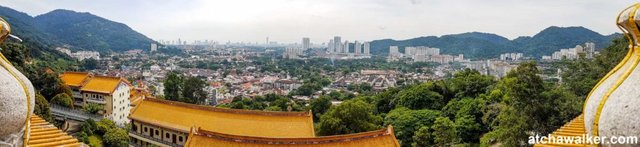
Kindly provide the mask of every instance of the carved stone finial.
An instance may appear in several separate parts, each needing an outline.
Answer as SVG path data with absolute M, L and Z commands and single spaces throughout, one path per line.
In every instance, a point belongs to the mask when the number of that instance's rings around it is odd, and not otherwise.
M 640 99 L 640 72 L 640 68 L 637 67 L 640 62 L 640 43 L 637 38 L 640 38 L 640 13 L 640 3 L 631 6 L 626 9 L 618 16 L 617 23 L 618 27 L 622 30 L 629 42 L 629 51 L 622 61 L 601 79 L 588 95 L 584 107 L 584 123 L 587 133 L 590 135 L 603 137 L 604 136 L 610 137 L 615 136 L 640 136 Z

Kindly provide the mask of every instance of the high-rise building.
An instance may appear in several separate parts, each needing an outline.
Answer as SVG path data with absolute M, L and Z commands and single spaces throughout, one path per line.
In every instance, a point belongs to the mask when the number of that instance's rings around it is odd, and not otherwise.
M 364 48 L 364 53 L 365 55 L 369 55 L 370 53 L 370 46 L 369 42 L 364 42 L 364 46 L 363 44 Z
M 354 52 L 357 56 L 358 55 L 362 53 L 361 48 L 362 50 L 361 46 L 362 47 L 360 43 L 361 42 L 355 41 L 354 44 Z
M 339 36 L 335 36 L 333 40 L 334 42 L 334 52 L 339 52 L 341 51 L 343 46 L 342 47 L 341 37 Z
M 157 51 L 158 46 L 157 45 L 156 43 L 152 43 L 151 46 L 150 51 L 152 52 Z
M 584 49 L 586 53 L 586 58 L 593 58 L 593 57 L 595 53 L 595 43 L 590 42 L 586 42 L 588 43 L 585 43 L 585 45 Z
M 343 45 L 343 49 L 342 47 L 341 53 L 349 53 L 349 43 L 346 39 Z
M 333 39 L 331 39 L 328 44 L 327 51 L 327 52 L 331 53 L 335 51 L 335 45 L 333 44 L 335 44 Z
M 392 56 L 396 57 L 399 56 L 399 51 L 398 46 L 390 46 L 389 49 L 389 55 Z
M 507 60 L 517 61 L 521 59 L 523 57 L 523 53 L 505 53 L 500 55 L 500 60 L 506 61 Z
M 310 39 L 308 37 L 304 37 L 303 39 L 302 37 L 302 51 L 306 50 L 310 48 Z
M 283 53 L 283 58 L 288 59 L 297 59 L 301 56 L 303 55 L 303 50 L 300 48 L 286 48 L 284 54 Z
M 577 45 L 575 48 L 561 49 L 560 50 L 555 52 L 550 56 L 552 60 L 559 60 L 565 58 L 571 60 L 576 59 L 584 55 L 585 58 L 592 58 L 596 54 L 595 49 L 595 44 L 593 43 L 588 42 L 583 46 Z

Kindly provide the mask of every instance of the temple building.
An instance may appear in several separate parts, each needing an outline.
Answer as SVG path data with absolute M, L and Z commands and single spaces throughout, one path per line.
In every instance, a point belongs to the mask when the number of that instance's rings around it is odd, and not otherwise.
M 200 128 L 195 128 L 189 133 L 189 138 L 185 144 L 186 147 L 204 147 L 227 146 L 259 147 L 279 146 L 298 147 L 338 147 L 336 146 L 345 147 L 401 147 L 395 137 L 393 128 L 390 126 L 384 129 L 366 132 L 342 135 L 300 138 L 277 138 L 255 137 L 233 135 L 220 133 L 204 130 Z
M 161 146 L 183 146 L 187 140 L 192 127 L 197 126 L 207 130 L 234 135 L 258 137 L 275 138 L 283 137 L 292 138 L 309 138 L 315 136 L 311 112 L 275 112 L 233 109 L 219 108 L 149 98 L 142 100 L 129 116 L 132 122 L 132 129 L 129 134 L 133 144 L 144 146 L 154 145 Z
M 77 106 L 83 106 L 84 104 L 84 99 L 80 91 L 80 88 L 81 90 L 83 84 L 87 82 L 90 77 L 94 75 L 87 72 L 64 72 L 64 73 L 60 75 L 60 79 L 64 82 L 64 84 L 70 88 L 72 92 L 72 95 L 71 95 L 74 100 L 74 105 Z
M 132 91 L 131 84 L 126 79 L 119 77 L 97 76 L 84 72 L 66 72 L 61 74 L 61 78 L 64 83 L 71 88 L 74 101 L 74 105 L 85 107 L 89 105 L 96 105 L 102 108 L 98 113 L 114 121 L 119 126 L 124 126 L 130 121 L 126 118 L 131 110 L 130 103 L 131 89 Z
M 282 145 L 291 146 L 399 146 L 391 127 L 375 131 L 344 135 L 316 137 L 314 130 L 312 112 L 281 112 L 219 108 L 148 98 L 143 100 L 134 109 L 129 117 L 132 122 L 132 128 L 129 134 L 132 145 L 137 146 L 260 146 Z

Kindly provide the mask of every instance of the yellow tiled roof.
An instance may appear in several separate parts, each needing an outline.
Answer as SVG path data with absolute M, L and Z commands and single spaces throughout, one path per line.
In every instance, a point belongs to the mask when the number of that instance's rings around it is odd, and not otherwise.
M 299 138 L 275 138 L 253 137 L 232 135 L 207 131 L 199 128 L 191 131 L 188 138 L 187 142 L 185 143 L 185 147 L 206 147 L 223 146 L 246 147 L 258 147 L 281 146 L 295 147 L 299 146 L 310 147 L 333 147 L 337 146 L 344 147 L 400 147 L 400 146 L 394 134 L 391 125 L 388 128 L 374 131 L 343 135 L 330 136 Z
M 552 136 L 561 137 L 565 138 L 568 136 L 581 136 L 586 133 L 583 116 L 582 114 L 577 117 L 552 133 Z M 548 143 L 546 144 L 535 144 L 534 147 L 582 147 L 591 146 L 588 144 L 556 144 Z
M 83 82 L 89 77 L 89 73 L 87 72 L 64 72 L 64 73 L 60 75 L 61 80 L 67 85 L 71 86 L 75 86 L 77 87 L 82 86 Z
M 125 82 L 122 78 L 118 77 L 97 76 L 94 76 L 85 84 L 82 86 L 81 91 L 87 91 L 99 93 L 110 94 L 117 88 L 121 81 Z
M 31 125 L 30 127 L 31 133 L 30 131 L 28 145 L 30 147 L 36 147 L 57 146 L 84 146 L 77 139 L 60 130 L 51 124 L 47 122 L 43 119 L 33 114 L 30 120 Z
M 146 98 L 139 104 L 134 109 L 129 118 L 135 121 L 159 126 L 183 132 L 188 134 L 192 126 L 198 126 L 204 129 L 227 134 L 260 137 L 314 137 L 314 130 L 311 112 L 280 112 L 264 111 L 246 110 L 219 108 L 155 99 L 151 98 Z

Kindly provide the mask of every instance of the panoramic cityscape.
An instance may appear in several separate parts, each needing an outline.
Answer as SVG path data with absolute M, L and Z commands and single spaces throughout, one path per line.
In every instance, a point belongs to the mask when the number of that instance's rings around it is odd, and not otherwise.
M 263 1 L 251 0 L 229 1 L 109 1 L 81 2 L 69 0 L 55 1 L 0 1 L 0 106 L 0 147 L 34 146 L 126 146 L 133 147 L 162 146 L 378 146 L 383 147 L 474 146 L 639 146 L 640 124 L 640 96 L 638 92 L 640 53 L 638 39 L 640 32 L 636 15 L 640 5 L 632 1 L 561 1 L 515 2 L 511 1 L 465 2 L 416 0 L 398 1 L 360 0 L 334 1 Z

